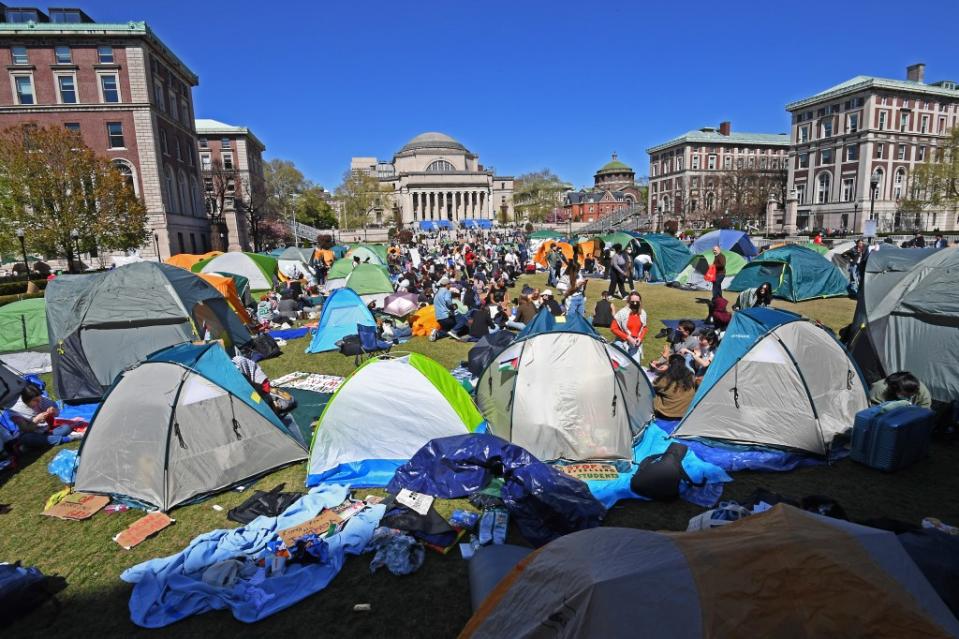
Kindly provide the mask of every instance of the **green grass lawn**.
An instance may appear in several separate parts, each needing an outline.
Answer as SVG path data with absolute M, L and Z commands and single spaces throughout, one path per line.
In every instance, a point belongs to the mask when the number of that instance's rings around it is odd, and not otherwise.
M 326 590 L 256 625 L 239 624 L 226 611 L 200 615 L 161 630 L 147 631 L 130 623 L 127 604 L 131 587 L 119 580 L 119 573 L 138 562 L 179 552 L 196 534 L 235 525 L 226 519 L 226 511 L 242 502 L 250 493 L 229 492 L 171 512 L 177 523 L 132 551 L 124 551 L 110 539 L 143 513 L 99 514 L 84 522 L 65 522 L 40 515 L 47 497 L 61 488 L 59 481 L 47 473 L 46 466 L 56 451 L 45 452 L 15 475 L 0 474 L 0 503 L 12 505 L 12 512 L 0 516 L 0 561 L 19 561 L 66 579 L 68 587 L 56 597 L 60 605 L 48 605 L 4 631 L 7 637 L 112 637 L 116 636 L 211 637 L 313 636 L 331 634 L 341 637 L 451 637 L 457 634 L 470 615 L 466 564 L 454 550 L 447 557 L 430 552 L 423 567 L 412 576 L 395 577 L 383 571 L 369 575 L 369 556 L 348 558 L 342 572 Z M 897 474 L 882 474 L 849 461 L 786 473 L 736 473 L 723 498 L 743 500 L 758 486 L 793 496 L 820 494 L 836 497 L 854 519 L 886 516 L 916 522 L 924 516 L 937 516 L 950 523 L 959 523 L 959 473 L 959 446 L 934 444 L 930 459 Z M 702 509 L 681 501 L 669 504 L 627 501 L 611 509 L 606 524 L 641 528 L 679 530 Z M 308 338 L 288 342 L 281 357 L 263 363 L 271 378 L 297 370 L 346 376 L 353 368 L 353 359 L 334 353 L 305 355 Z M 695 300 L 704 295 L 652 285 L 640 285 L 654 336 L 662 319 L 704 318 L 706 307 Z M 850 321 L 854 305 L 849 299 L 833 299 L 794 304 L 775 302 L 775 306 L 797 311 L 837 329 Z M 470 346 L 449 339 L 434 343 L 418 337 L 398 349 L 425 353 L 449 368 L 464 360 Z M 303 463 L 280 470 L 256 482 L 256 487 L 268 489 L 283 481 L 289 489 L 302 489 L 306 475 Z M 661 351 L 662 341 L 650 337 L 644 353 L 647 361 Z M 591 280 L 587 290 L 589 313 L 603 283 Z M 355 603 L 371 603 L 371 613 L 351 612 Z M 523 281 L 543 288 L 545 277 L 532 275 Z M 215 504 L 225 508 L 220 513 L 211 507 Z

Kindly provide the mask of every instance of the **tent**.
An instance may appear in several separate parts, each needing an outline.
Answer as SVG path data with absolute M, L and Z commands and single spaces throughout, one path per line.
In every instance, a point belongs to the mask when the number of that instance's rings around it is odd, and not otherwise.
M 316 425 L 308 466 L 307 485 L 312 486 L 328 481 L 350 483 L 354 485 L 385 485 L 399 466 L 409 460 L 421 447 L 434 438 L 465 434 L 476 431 L 484 421 L 467 392 L 447 370 L 431 359 L 417 352 L 398 358 L 371 359 L 355 370 L 343 383 L 330 400 Z M 344 477 L 356 478 L 375 474 L 379 480 L 355 483 Z
M 432 305 L 427 305 L 413 313 L 410 318 L 410 325 L 413 336 L 427 337 L 434 329 L 439 329 L 440 327 L 436 319 L 435 312 L 435 307 Z
M 604 235 L 598 236 L 598 239 L 602 241 L 607 249 L 618 243 L 625 249 L 637 236 L 621 231 L 616 232 L 612 232 Z
M 335 259 L 339 259 L 343 258 L 349 249 L 349 247 L 342 245 L 334 245 L 331 249 Z
M 334 261 L 328 272 L 325 286 L 327 290 L 333 290 L 345 286 L 346 277 L 351 273 L 355 262 L 350 258 L 341 258 Z
M 528 237 L 531 240 L 541 240 L 552 239 L 556 240 L 565 238 L 564 234 L 559 232 L 546 229 L 547 230 L 540 230 L 531 232 Z
M 671 235 L 654 233 L 640 235 L 633 239 L 634 256 L 636 251 L 649 253 L 653 261 L 651 268 L 650 281 L 668 282 L 675 280 L 680 271 L 687 266 L 692 254 L 685 244 Z
M 24 380 L 0 361 L 0 410 L 6 410 L 15 404 L 18 400 L 26 384 Z M 4 428 L 1 424 L 0 428 Z
M 314 260 L 321 260 L 326 263 L 327 266 L 331 265 L 336 259 L 335 255 L 333 251 L 329 249 L 315 248 L 313 254 Z
M 847 279 L 849 278 L 848 269 L 850 261 L 846 254 L 855 247 L 855 241 L 848 241 L 836 244 L 824 254 L 825 258 L 834 264 Z
M 573 247 L 568 243 L 563 241 L 547 240 L 539 245 L 533 258 L 534 262 L 544 269 L 548 267 L 547 253 L 551 252 L 554 246 L 558 246 L 563 254 L 568 260 L 572 260 L 573 256 Z
M 541 460 L 631 459 L 633 439 L 651 419 L 653 391 L 640 365 L 615 345 L 607 344 L 589 323 L 577 315 L 558 320 L 544 309 L 517 336 L 515 342 L 493 358 L 477 381 L 477 403 L 490 425 L 492 433 L 519 445 Z
M 419 296 L 414 293 L 395 293 L 385 298 L 383 305 L 383 312 L 396 317 L 405 317 L 417 309 L 419 305 Z
M 881 250 L 870 253 L 860 288 L 849 343 L 850 351 L 863 370 L 867 379 L 872 382 L 897 371 L 910 371 L 926 384 L 934 400 L 946 402 L 959 399 L 959 273 L 959 249 L 902 249 L 884 246 Z
M 276 285 L 277 262 L 276 258 L 255 253 L 237 252 L 230 252 L 197 263 L 190 269 L 194 272 L 221 272 L 234 273 L 247 278 L 252 289 L 257 291 L 271 289 Z
M 857 412 L 868 407 L 867 389 L 857 367 L 841 345 L 826 331 L 796 314 L 772 308 L 753 308 L 736 312 L 684 418 L 673 433 L 678 438 L 703 438 L 741 444 L 791 449 L 826 456 L 835 438 L 851 430 Z
M 220 293 L 197 275 L 178 267 L 152 262 L 139 262 L 99 273 L 83 275 L 62 275 L 49 282 L 45 296 L 54 378 L 59 398 L 65 400 L 99 399 L 121 371 L 143 360 L 151 353 L 171 345 L 204 338 L 208 330 L 211 337 L 223 339 L 228 348 L 241 345 L 252 339 L 249 332 Z
M 703 279 L 714 259 L 713 250 L 706 250 L 691 257 L 687 265 L 677 276 L 675 281 L 681 285 L 707 290 L 711 290 L 712 284 Z M 726 259 L 726 276 L 722 282 L 723 289 L 728 288 L 736 274 L 740 272 L 747 262 L 739 253 L 727 250 L 721 251 Z
M 818 244 L 812 241 L 799 245 L 812 250 L 821 255 L 825 255 L 829 250 L 826 246 L 822 244 Z
M 41 297 L 15 301 L 0 307 L 0 353 L 41 349 L 49 345 L 47 326 L 45 298 Z
M 202 273 L 198 276 L 213 286 L 227 301 L 234 312 L 245 325 L 251 325 L 253 322 L 245 306 L 238 293 L 235 280 L 228 276 L 212 273 Z
M 514 336 L 510 331 L 500 330 L 480 338 L 471 348 L 467 356 L 467 368 L 473 376 L 478 378 L 497 355 L 512 343 Z
M 847 281 L 844 275 L 828 260 L 811 249 L 794 245 L 788 245 L 778 248 L 767 250 L 743 267 L 727 289 L 736 292 L 757 287 L 766 281 L 772 285 L 774 296 L 794 302 L 812 299 L 847 295 Z
M 600 241 L 593 239 L 589 239 L 578 242 L 579 250 L 584 259 L 588 257 L 597 258 L 600 256 Z
M 164 260 L 165 263 L 182 268 L 190 271 L 194 265 L 200 261 L 209 260 L 223 254 L 221 251 L 212 251 L 204 254 L 199 255 L 184 253 L 174 255 Z
M 219 344 L 182 344 L 154 353 L 144 362 L 121 373 L 96 412 L 79 451 L 75 490 L 84 492 L 121 496 L 164 510 L 216 493 L 243 481 L 306 458 L 306 450 L 296 436 L 280 420 L 236 368 Z
M 351 289 L 359 295 L 365 304 L 375 302 L 377 306 L 381 307 L 385 299 L 395 291 L 386 267 L 369 263 L 361 263 L 355 267 L 345 280 L 345 287 Z
M 693 532 L 656 532 L 629 528 L 599 527 L 568 534 L 525 556 L 489 592 L 460 635 L 461 639 L 543 637 L 870 637 L 890 639 L 901 637 L 946 637 L 959 635 L 959 623 L 893 533 L 826 517 L 781 504 L 770 510 L 718 528 Z M 502 553 L 506 547 L 480 549 L 470 562 L 471 584 L 487 553 Z
M 289 247 L 277 257 L 277 266 L 279 274 L 288 279 L 292 279 L 295 273 L 298 273 L 300 278 L 305 277 L 309 279 L 314 275 L 314 271 L 310 266 L 314 253 L 314 249 L 310 248 L 303 248 Z
M 334 350 L 338 349 L 336 342 L 348 335 L 357 335 L 357 325 L 376 326 L 375 320 L 366 305 L 354 291 L 345 287 L 335 291 L 329 296 L 323 305 L 316 329 L 310 343 L 305 352 L 314 353 Z
M 231 278 L 233 280 L 237 295 L 242 301 L 245 306 L 253 306 L 254 302 L 249 281 L 246 277 L 233 273 L 222 271 L 213 274 Z
M 748 259 L 758 255 L 758 250 L 745 232 L 731 229 L 723 229 L 708 232 L 696 239 L 689 248 L 694 252 L 698 254 L 710 251 L 717 245 L 724 251 L 730 251 Z
M 355 256 L 359 256 L 361 262 L 366 262 L 369 258 L 369 262 L 373 264 L 386 265 L 387 261 L 386 247 L 380 244 L 354 244 L 350 250 L 346 253 L 346 257 L 351 259 Z

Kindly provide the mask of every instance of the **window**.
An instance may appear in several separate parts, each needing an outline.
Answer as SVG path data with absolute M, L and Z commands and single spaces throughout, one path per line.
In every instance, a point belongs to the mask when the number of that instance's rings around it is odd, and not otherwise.
M 158 107 L 162 111 L 166 111 L 165 98 L 165 89 L 161 81 L 157 77 L 154 81 L 154 88 L 155 100 Z
M 876 143 L 876 152 L 875 157 L 878 159 L 884 159 L 884 155 L 885 145 L 882 143 Z
M 806 182 L 798 183 L 795 187 L 797 200 L 799 204 L 805 204 L 806 194 Z
M 449 162 L 445 160 L 438 160 L 431 163 L 426 170 L 427 173 L 450 173 L 455 170 L 453 165 Z M 224 139 L 222 143 L 229 143 L 229 140 Z M 223 148 L 231 148 L 228 146 L 223 146 Z
M 65 128 L 69 131 L 75 133 L 80 133 L 81 130 L 80 123 L 69 122 L 64 124 Z
M 842 197 L 841 201 L 846 202 L 852 201 L 855 197 L 855 178 L 844 178 L 842 182 Z
M 833 164 L 833 149 L 823 149 L 821 152 L 820 164 Z
M 858 131 L 859 127 L 859 113 L 852 113 L 847 115 L 847 133 L 854 133 Z
M 874 197 L 877 199 L 881 199 L 884 192 L 884 172 L 880 169 L 876 169 L 874 174 L 878 179 L 876 186 L 874 190 Z M 871 180 L 870 182 L 870 188 L 871 186 Z
M 179 116 L 179 112 L 177 100 L 177 96 L 176 91 L 171 89 L 169 97 L 169 112 L 174 118 Z
M 825 138 L 833 135 L 833 118 L 828 118 L 821 123 L 821 137 Z
M 798 168 L 808 168 L 809 164 L 809 157 L 808 153 L 800 153 L 798 157 Z
M 73 104 L 77 103 L 77 97 L 74 77 L 71 75 L 62 75 L 57 77 L 60 102 L 63 104 Z
M 114 164 L 127 186 L 136 193 L 136 185 L 132 168 L 124 161 L 115 159 Z
M 926 146 L 919 146 L 917 150 L 917 161 L 925 161 L 926 150 Z
M 901 144 L 899 145 L 898 146 L 898 160 L 905 160 L 906 158 L 906 146 L 905 144 Z
M 61 9 L 51 9 L 49 13 L 52 23 L 63 23 L 78 24 L 83 22 L 82 15 L 79 10 Z
M 232 148 L 231 144 L 231 140 L 228 138 L 223 138 L 221 141 L 221 148 L 224 149 L 230 149 Z
M 7 8 L 6 11 L 6 22 L 11 23 L 19 23 L 38 22 L 37 10 L 33 9 Z
M 180 212 L 184 214 L 189 213 L 192 209 L 190 202 L 192 198 L 190 197 L 189 190 L 189 183 L 184 172 L 181 169 L 178 174 L 178 182 L 179 196 Z
M 938 127 L 937 132 L 941 135 L 945 133 L 946 119 L 945 117 L 940 117 L 938 121 Z
M 98 60 L 99 64 L 113 64 L 115 61 L 114 54 L 112 46 L 98 46 L 97 50 L 98 56 Z
M 724 161 L 724 168 L 726 169 L 730 169 L 732 165 L 732 157 L 729 155 L 725 155 L 723 159 Z
M 233 165 L 233 157 L 232 153 L 223 153 L 222 156 L 222 160 L 223 168 L 227 170 L 233 170 L 234 166 Z
M 182 161 L 182 157 L 181 146 L 179 138 L 175 137 L 175 154 L 178 161 Z
M 817 181 L 817 191 L 816 202 L 820 204 L 828 203 L 829 199 L 830 177 L 829 173 L 821 173 Z
M 846 147 L 846 157 L 847 161 L 857 161 L 859 158 L 859 144 L 851 144 Z
M 205 137 L 202 137 L 198 138 L 199 144 L 200 149 L 205 149 L 209 148 L 208 141 L 209 140 Z
M 698 155 L 694 155 L 691 159 L 691 163 L 693 171 L 694 170 L 699 170 L 700 166 L 700 158 Z
M 178 252 L 182 253 L 185 253 L 184 237 L 182 232 L 178 232 L 177 234 L 180 251 Z
M 905 170 L 901 168 L 895 173 L 894 184 L 894 200 L 900 200 L 902 196 L 905 180 Z
M 122 123 L 118 122 L 109 122 L 106 124 L 108 136 L 108 148 L 125 148 L 124 141 Z
M 185 93 L 182 97 L 180 104 L 181 114 L 181 119 L 185 125 L 189 126 L 190 122 L 189 108 L 188 101 L 188 97 Z
M 236 188 L 235 180 L 232 178 L 228 178 L 226 184 L 226 191 L 231 193 L 235 192 Z
M 879 114 L 878 125 L 878 129 L 881 131 L 886 129 L 887 112 L 886 111 L 880 111 Z
M 799 143 L 804 143 L 808 142 L 809 138 L 809 126 L 803 126 L 799 128 Z
M 66 46 L 55 46 L 55 60 L 57 64 L 71 64 L 72 62 L 71 49 Z
M 235 203 L 234 197 L 228 196 L 224 198 L 224 208 L 230 210 L 234 209 L 234 201 Z
M 929 126 L 929 115 L 922 115 L 921 120 L 920 129 L 920 133 L 927 133 Z
M 161 129 L 160 132 L 160 136 L 161 150 L 164 155 L 169 155 L 168 141 L 167 136 L 165 130 Z
M 205 177 L 207 178 L 203 178 L 205 192 L 212 193 L 214 190 L 214 185 L 213 178 L 209 177 Z
M 19 105 L 31 105 L 35 103 L 32 76 L 23 75 L 25 76 L 14 76 L 15 88 Z
M 25 46 L 12 46 L 11 51 L 12 63 L 16 65 L 24 65 L 29 64 L 27 49 Z
M 684 161 L 682 157 L 678 157 L 676 160 L 676 170 L 678 171 L 682 171 L 683 167 Z
M 708 156 L 708 169 L 711 170 L 715 170 L 716 168 L 716 164 L 717 158 L 715 154 L 712 154 Z
M 117 76 L 112 74 L 100 75 L 100 82 L 102 101 L 106 103 L 116 103 L 120 102 L 119 89 L 118 90 Z
M 909 121 L 909 114 L 903 111 L 900 115 L 900 132 L 904 132 L 907 130 Z

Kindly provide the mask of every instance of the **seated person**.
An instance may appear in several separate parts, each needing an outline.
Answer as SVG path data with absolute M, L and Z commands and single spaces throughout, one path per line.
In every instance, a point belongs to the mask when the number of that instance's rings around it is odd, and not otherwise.
M 681 355 L 673 353 L 669 356 L 664 371 L 657 376 L 653 383 L 653 388 L 656 394 L 654 401 L 654 410 L 656 417 L 669 420 L 678 420 L 684 416 L 695 395 L 697 386 L 692 371 L 687 367 L 685 358 Z
M 889 401 L 905 400 L 917 406 L 932 409 L 932 399 L 928 388 L 910 372 L 901 371 L 892 374 L 874 383 L 869 390 L 869 399 L 871 404 L 877 405 Z
M 56 403 L 48 397 L 43 396 L 41 389 L 34 384 L 28 383 L 24 388 L 18 400 L 10 410 L 10 416 L 20 430 L 18 441 L 22 448 L 43 448 L 68 442 L 80 438 L 72 435 L 72 425 L 54 427 L 54 420 L 59 413 Z
M 561 305 L 553 299 L 553 292 L 549 289 L 545 289 L 542 294 L 542 305 L 548 309 L 553 316 L 560 316 L 564 314 Z
M 671 354 L 679 354 L 684 348 L 690 351 L 695 350 L 699 345 L 699 339 L 692 334 L 695 330 L 695 323 L 687 319 L 680 321 L 673 335 L 672 342 L 665 345 L 661 357 L 650 363 L 650 370 L 655 372 L 662 373 L 666 371 L 668 367 L 668 359 Z
M 256 319 L 259 324 L 263 325 L 267 325 L 272 321 L 273 315 L 273 306 L 268 295 L 265 294 L 261 296 L 256 308 Z
M 772 288 L 769 282 L 765 282 L 758 287 L 746 289 L 740 293 L 734 305 L 734 310 L 740 310 L 748 308 L 765 307 L 769 306 L 772 301 Z
M 292 322 L 298 317 L 299 307 L 295 299 L 290 294 L 284 294 L 279 302 L 276 315 L 278 315 L 277 320 L 280 321 L 286 320 Z
M 713 298 L 709 305 L 710 310 L 707 321 L 713 325 L 717 331 L 725 331 L 732 317 L 731 313 L 728 309 L 728 300 L 721 296 Z
M 685 347 L 680 350 L 679 354 L 684 356 L 687 364 L 694 373 L 697 378 L 701 378 L 705 375 L 706 370 L 713 360 L 716 348 L 719 342 L 718 337 L 715 331 L 709 329 L 698 336 L 699 343 L 696 349 L 691 350 Z
M 608 291 L 604 289 L 601 293 L 601 299 L 596 302 L 592 323 L 594 326 L 610 328 L 611 327 L 616 310 L 610 301 Z

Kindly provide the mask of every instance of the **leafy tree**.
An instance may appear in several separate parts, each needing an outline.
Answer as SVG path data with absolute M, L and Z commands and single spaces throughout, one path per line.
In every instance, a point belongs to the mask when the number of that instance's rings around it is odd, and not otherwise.
M 519 176 L 514 183 L 513 201 L 516 212 L 525 219 L 534 222 L 540 222 L 545 220 L 551 211 L 562 204 L 562 197 L 568 186 L 557 176 L 548 169 L 529 173 Z
M 26 125 L 5 129 L 0 136 L 0 202 L 4 207 L 0 232 L 3 246 L 13 245 L 15 229 L 23 227 L 29 250 L 47 255 L 65 256 L 71 266 L 75 262 L 75 244 L 106 250 L 130 250 L 142 246 L 149 238 L 146 208 L 136 195 L 132 186 L 108 158 L 98 156 L 85 144 L 79 134 L 58 126 L 44 127 Z M 76 243 L 72 235 L 75 231 L 78 235 Z
M 332 207 L 328 201 L 329 195 L 322 187 L 311 185 L 303 189 L 296 200 L 297 221 L 323 230 L 337 228 L 337 220 Z
M 277 217 L 289 219 L 291 215 L 294 195 L 301 193 L 307 184 L 302 172 L 297 169 L 292 161 L 279 159 L 273 159 L 264 164 L 264 176 L 266 196 L 266 203 Z
M 335 195 L 342 205 L 343 228 L 356 228 L 364 225 L 369 219 L 371 212 L 378 208 L 386 208 L 390 197 L 381 187 L 379 180 L 375 177 L 361 171 L 347 171 L 343 177 L 343 182 L 336 188 Z
M 933 214 L 933 227 L 939 212 L 951 209 L 954 215 L 959 215 L 959 151 L 959 126 L 952 129 L 950 136 L 931 153 L 925 162 L 917 166 L 913 171 L 907 196 L 899 203 L 902 211 L 918 215 L 922 213 Z
M 284 226 L 276 224 L 276 215 L 269 205 L 269 196 L 264 179 L 251 174 L 251 178 L 244 181 L 241 196 L 235 200 L 235 205 L 245 221 L 255 251 L 263 250 L 266 242 L 274 242 L 285 238 L 285 231 L 278 233 L 277 230 L 282 230 Z

